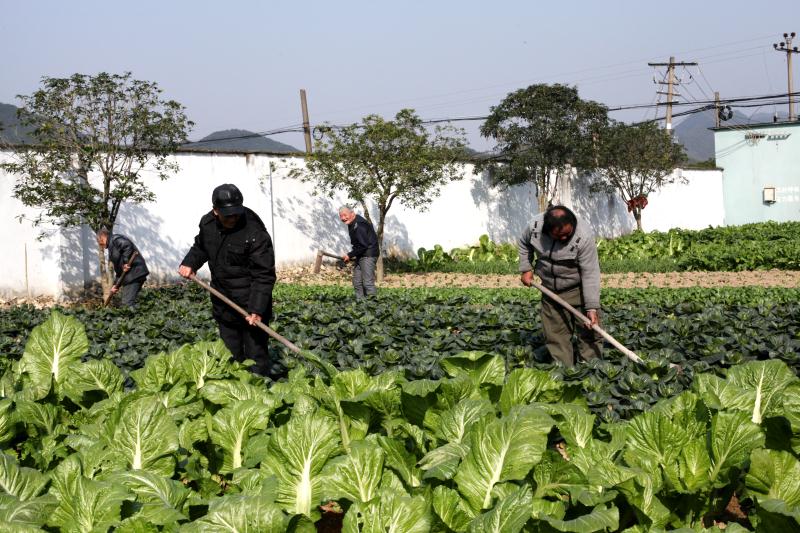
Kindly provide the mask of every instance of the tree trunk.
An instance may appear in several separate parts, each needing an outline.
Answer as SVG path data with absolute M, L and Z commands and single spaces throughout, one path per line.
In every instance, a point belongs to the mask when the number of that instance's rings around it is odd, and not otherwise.
M 384 273 L 383 252 L 384 248 L 383 244 L 384 232 L 384 227 L 386 211 L 383 207 L 379 207 L 379 219 L 377 231 L 377 236 L 379 248 L 379 253 L 376 270 L 377 281 L 382 282 L 384 278 Z
M 539 213 L 544 213 L 549 206 L 550 201 L 549 196 L 550 192 L 549 187 L 550 179 L 549 181 L 550 168 L 540 170 L 542 173 L 540 179 L 535 181 L 536 187 L 538 210 L 539 208 Z
M 635 219 L 637 226 L 637 231 L 643 231 L 642 229 L 641 214 L 641 208 L 637 207 L 636 206 L 633 210 L 633 215 Z
M 105 298 L 109 293 L 113 282 L 111 278 L 111 274 L 105 256 L 105 249 L 98 244 L 98 257 L 99 263 L 100 281 L 102 294 L 102 298 Z
M 543 213 L 547 210 L 548 204 L 548 200 L 545 194 L 539 194 L 537 197 L 539 212 L 539 213 Z

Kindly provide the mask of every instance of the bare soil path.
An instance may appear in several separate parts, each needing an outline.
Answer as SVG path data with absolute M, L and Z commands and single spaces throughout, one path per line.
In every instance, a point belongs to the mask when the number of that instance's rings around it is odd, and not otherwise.
M 630 273 L 612 274 L 603 274 L 601 280 L 603 288 L 633 288 L 738 287 L 752 286 L 761 287 L 781 287 L 796 288 L 800 287 L 800 271 L 767 270 L 769 271 L 717 272 Z M 417 287 L 451 287 L 512 288 L 521 287 L 518 275 L 479 275 L 456 273 L 407 273 L 405 274 L 387 274 L 380 287 L 410 288 Z M 333 285 L 350 283 L 350 270 L 325 266 L 320 274 L 314 275 L 309 268 L 304 267 L 279 270 L 279 282 L 289 283 Z
M 602 275 L 601 282 L 603 288 L 670 288 L 703 287 L 717 288 L 724 287 L 775 287 L 800 288 L 800 271 L 767 270 L 763 271 L 727 272 L 626 273 Z M 388 274 L 380 287 L 403 288 L 431 287 L 482 288 L 520 288 L 521 284 L 517 275 L 479 275 L 455 273 Z M 324 265 L 320 274 L 313 274 L 311 267 L 303 267 L 280 269 L 278 275 L 279 283 L 294 283 L 308 285 L 350 285 L 350 269 Z M 40 308 L 48 308 L 57 303 L 50 297 L 36 297 L 31 299 L 23 298 L 0 299 L 0 308 L 24 304 L 30 304 Z

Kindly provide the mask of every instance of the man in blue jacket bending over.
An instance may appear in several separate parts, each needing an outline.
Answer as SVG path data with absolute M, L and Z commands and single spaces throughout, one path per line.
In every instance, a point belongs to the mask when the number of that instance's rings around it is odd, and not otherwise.
M 112 295 L 121 290 L 121 303 L 124 307 L 135 308 L 137 297 L 149 273 L 145 260 L 133 242 L 126 236 L 119 234 L 113 234 L 104 228 L 98 231 L 96 235 L 98 244 L 102 247 L 108 249 L 109 260 L 112 262 L 115 273 L 118 279 L 125 271 L 125 277 L 120 288 L 111 287 Z M 134 251 L 138 255 L 131 261 Z
M 376 296 L 375 273 L 379 252 L 378 239 L 372 224 L 363 217 L 356 214 L 350 207 L 344 206 L 339 209 L 339 217 L 342 222 L 347 224 L 352 250 L 342 257 L 344 262 L 354 262 L 353 281 L 356 298 L 361 299 L 367 296 Z

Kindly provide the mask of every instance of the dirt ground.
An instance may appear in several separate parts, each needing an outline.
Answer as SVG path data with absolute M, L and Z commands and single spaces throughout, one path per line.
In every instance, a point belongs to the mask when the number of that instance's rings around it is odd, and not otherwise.
M 768 271 L 721 272 L 630 273 L 602 275 L 601 282 L 603 288 L 672 288 L 695 287 L 740 287 L 747 286 L 800 288 L 800 271 L 790 271 L 770 270 Z M 407 273 L 405 274 L 389 274 L 379 286 L 397 288 L 431 287 L 482 288 L 521 288 L 518 275 L 478 275 L 455 273 Z M 279 283 L 295 283 L 307 285 L 351 285 L 350 270 L 325 264 L 319 274 L 313 274 L 311 267 L 302 267 L 279 269 L 278 274 Z M 25 298 L 0 299 L 0 308 L 24 304 L 31 304 L 39 308 L 51 307 L 56 302 L 50 297 L 36 297 L 29 300 Z
M 763 271 L 729 272 L 692 272 L 603 274 L 600 281 L 603 288 L 671 288 L 694 287 L 740 287 L 747 286 L 800 288 L 800 271 L 767 270 Z M 405 274 L 387 274 L 380 287 L 410 288 L 415 287 L 449 287 L 512 288 L 521 287 L 518 275 L 478 275 L 455 273 L 407 273 Z M 313 274 L 310 268 L 303 267 L 282 270 L 278 273 L 280 281 L 287 283 L 332 285 L 350 283 L 350 270 L 325 265 L 319 274 Z

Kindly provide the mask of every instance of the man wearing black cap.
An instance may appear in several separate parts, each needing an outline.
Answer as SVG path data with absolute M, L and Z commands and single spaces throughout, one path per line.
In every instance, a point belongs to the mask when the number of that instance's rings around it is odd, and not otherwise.
M 278 361 L 269 361 L 266 333 L 254 326 L 258 322 L 268 323 L 272 313 L 272 292 L 276 279 L 274 253 L 272 242 L 264 224 L 255 212 L 243 206 L 243 197 L 236 185 L 224 184 L 214 189 L 212 196 L 212 210 L 201 218 L 198 235 L 178 270 L 181 276 L 188 278 L 207 262 L 211 273 L 211 285 L 245 309 L 250 314 L 245 319 L 218 298 L 212 296 L 213 315 L 218 324 L 220 336 L 237 361 L 252 359 L 256 361 L 255 372 L 277 379 L 283 373 Z

